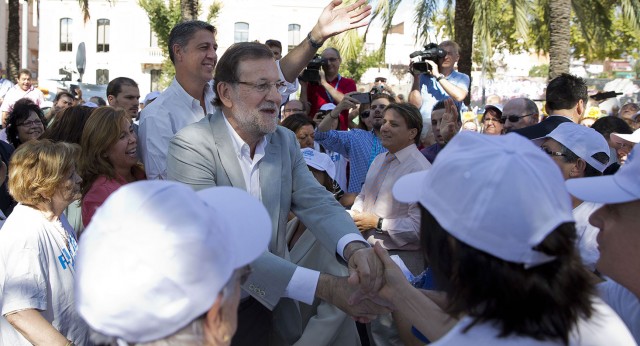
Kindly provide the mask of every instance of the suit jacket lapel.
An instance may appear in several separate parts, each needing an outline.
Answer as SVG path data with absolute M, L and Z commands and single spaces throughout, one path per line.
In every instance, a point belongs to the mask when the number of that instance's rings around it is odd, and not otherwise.
M 282 173 L 281 144 L 271 142 L 272 134 L 267 134 L 267 145 L 265 149 L 265 155 L 262 159 L 259 165 L 260 182 L 262 201 L 266 207 L 272 219 L 272 223 L 275 231 L 272 234 L 270 249 L 276 249 L 276 254 L 283 256 L 286 251 L 286 232 L 278 232 L 280 217 L 281 193 L 280 187 L 283 185 L 272 180 L 276 179 L 284 179 Z
M 216 107 L 216 112 L 210 115 L 210 125 L 216 145 L 220 161 L 229 181 L 230 181 L 232 186 L 242 189 L 246 191 L 247 189 L 244 178 L 237 156 L 235 149 L 233 145 L 233 141 L 225 123 L 224 116 L 220 110 Z

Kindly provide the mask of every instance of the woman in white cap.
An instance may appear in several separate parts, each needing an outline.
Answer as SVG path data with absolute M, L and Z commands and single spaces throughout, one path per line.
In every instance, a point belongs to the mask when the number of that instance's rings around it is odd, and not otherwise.
M 271 235 L 271 222 L 266 210 L 260 201 L 240 189 L 229 187 L 214 187 L 195 192 L 184 184 L 166 181 L 142 181 L 125 185 L 112 194 L 94 216 L 94 220 L 85 231 L 81 243 L 85 250 L 77 257 L 77 311 L 90 327 L 102 337 L 98 343 L 112 345 L 137 345 L 224 346 L 229 345 L 236 330 L 238 306 L 240 298 L 240 285 L 250 272 L 249 264 L 266 251 Z
M 519 135 L 489 136 L 461 131 L 442 151 L 430 170 L 405 176 L 394 185 L 394 196 L 402 202 L 419 202 L 422 208 L 421 231 L 422 246 L 433 270 L 435 285 L 447 295 L 441 306 L 410 285 L 380 247 L 375 249 L 385 264 L 385 285 L 380 292 L 381 297 L 390 301 L 399 314 L 437 345 L 635 345 L 633 338 L 618 316 L 596 296 L 589 274 L 584 268 L 574 244 L 576 235 L 573 223 L 571 201 L 560 172 L 548 156 L 529 141 Z M 458 321 L 453 327 L 441 318 L 441 309 Z

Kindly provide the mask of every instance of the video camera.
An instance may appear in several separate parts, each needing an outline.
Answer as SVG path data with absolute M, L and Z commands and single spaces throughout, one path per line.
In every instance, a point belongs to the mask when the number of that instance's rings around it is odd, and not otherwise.
M 300 81 L 306 82 L 319 83 L 320 81 L 320 76 L 319 71 L 324 62 L 320 55 L 316 54 L 312 60 L 308 64 L 299 77 Z
M 422 73 L 429 73 L 431 70 L 431 66 L 424 61 L 430 60 L 437 63 L 439 59 L 446 57 L 447 53 L 446 51 L 438 47 L 437 43 L 430 43 L 425 45 L 423 51 L 416 51 L 410 54 L 410 58 L 421 57 L 421 61 L 413 63 L 413 70 Z

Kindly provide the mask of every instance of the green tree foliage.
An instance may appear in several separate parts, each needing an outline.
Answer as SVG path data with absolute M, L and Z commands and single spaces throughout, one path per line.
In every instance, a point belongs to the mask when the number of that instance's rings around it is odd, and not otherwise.
M 549 67 L 548 63 L 543 65 L 537 65 L 532 67 L 529 71 L 529 77 L 542 77 L 546 78 L 549 74 Z
M 331 38 L 325 43 L 324 48 L 333 47 L 339 51 L 342 59 L 341 69 L 344 75 L 358 82 L 367 69 L 379 66 L 382 61 L 384 65 L 381 48 L 368 54 L 364 48 L 365 41 L 363 36 L 358 35 L 357 30 L 351 30 Z

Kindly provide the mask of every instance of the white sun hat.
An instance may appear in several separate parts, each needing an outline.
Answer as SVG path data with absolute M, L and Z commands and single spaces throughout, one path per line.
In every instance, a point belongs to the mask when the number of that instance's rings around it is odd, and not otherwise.
M 325 171 L 331 178 L 331 179 L 335 180 L 335 176 L 336 170 L 334 162 L 331 160 L 330 156 L 324 153 L 315 150 L 310 148 L 302 148 L 301 151 L 307 165 L 321 171 Z
M 502 136 L 491 136 L 468 131 L 457 134 L 439 154 L 430 170 L 405 175 L 394 184 L 393 193 L 397 200 L 404 203 L 418 202 L 429 211 L 446 231 L 461 242 L 506 261 L 524 264 L 526 268 L 549 262 L 555 258 L 533 249 L 561 224 L 573 221 L 571 199 L 566 190 L 561 172 L 555 163 L 542 151 L 529 140 L 517 134 L 509 134 Z
M 171 335 L 210 309 L 235 270 L 253 261 L 266 250 L 271 236 L 271 223 L 267 211 L 259 201 L 244 191 L 230 187 L 216 187 L 194 192 L 188 185 L 165 181 L 140 181 L 123 186 L 113 193 L 97 211 L 80 239 L 76 268 L 76 302 L 78 313 L 95 331 L 130 342 L 148 342 Z

